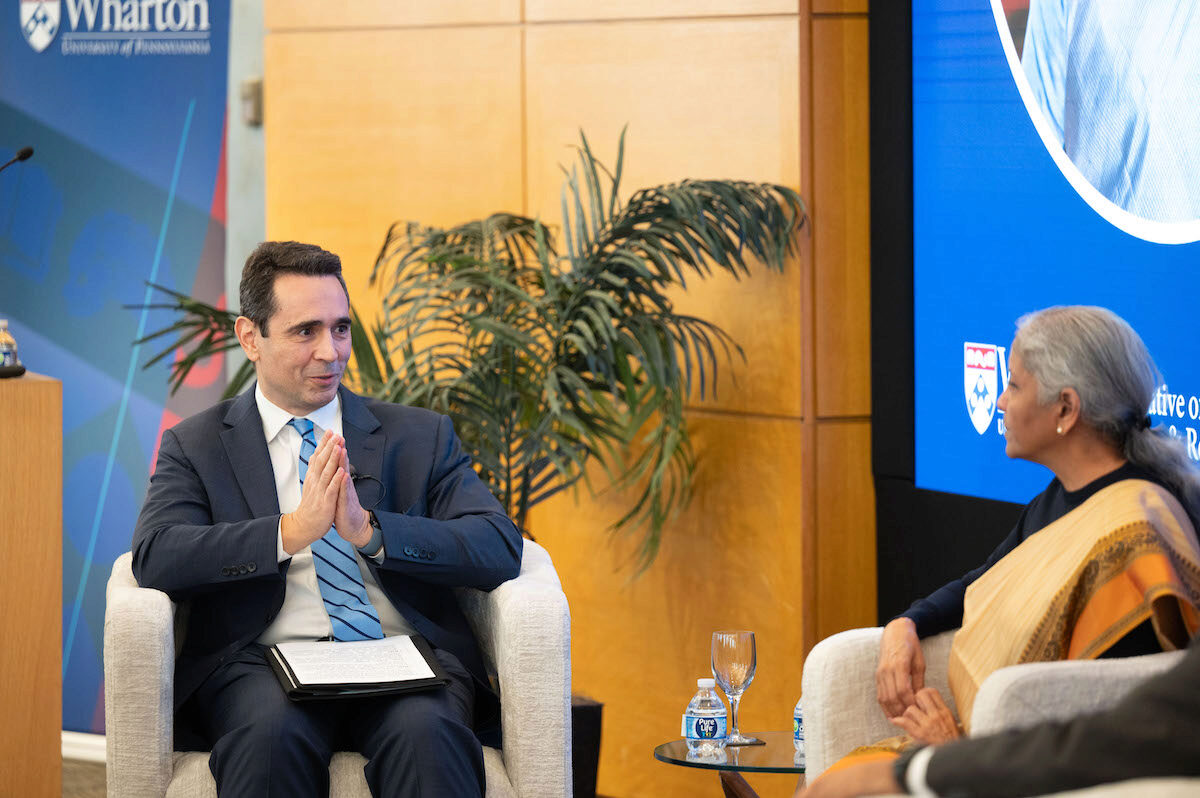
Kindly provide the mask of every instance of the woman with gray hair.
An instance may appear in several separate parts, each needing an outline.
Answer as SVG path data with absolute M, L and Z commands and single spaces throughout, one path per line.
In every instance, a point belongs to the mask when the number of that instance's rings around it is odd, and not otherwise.
M 1143 471 L 1176 495 L 1194 522 L 1200 515 L 1200 479 L 1181 442 L 1160 430 L 1153 430 L 1146 411 L 1162 378 L 1140 336 L 1121 318 L 1104 307 L 1054 307 L 1021 317 L 1012 351 L 1038 383 L 1038 397 L 1042 405 L 1052 403 L 1061 392 L 1072 387 L 1078 396 L 1085 397 L 1081 409 L 1084 424 L 1112 446 L 1124 461 Z
M 1200 549 L 1197 545 L 1195 519 L 1200 516 L 1200 481 L 1179 440 L 1151 426 L 1147 413 L 1160 377 L 1143 341 L 1123 319 L 1103 308 L 1075 306 L 1049 308 L 1020 318 L 1009 361 L 1009 382 L 997 405 L 1004 413 L 1006 454 L 1045 465 L 1055 476 L 1047 488 L 1025 507 L 1014 529 L 983 565 L 917 602 L 885 627 L 876 677 L 878 701 L 889 719 L 917 742 L 940 743 L 958 736 L 961 728 L 937 691 L 923 686 L 925 666 L 918 639 L 962 626 L 953 643 L 949 671 L 951 688 L 964 726 L 969 726 L 971 707 L 979 683 L 997 668 L 1022 662 L 1133 655 L 1183 647 L 1200 626 Z

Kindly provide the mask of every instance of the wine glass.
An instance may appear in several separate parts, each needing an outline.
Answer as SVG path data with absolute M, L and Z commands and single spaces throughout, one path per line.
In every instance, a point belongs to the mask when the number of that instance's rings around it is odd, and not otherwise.
M 726 740 L 726 745 L 748 745 L 760 742 L 757 738 L 743 736 L 738 731 L 738 709 L 741 696 L 753 680 L 756 668 L 755 633 L 748 631 L 719 631 L 712 634 L 711 661 L 713 676 L 730 701 L 732 717 Z

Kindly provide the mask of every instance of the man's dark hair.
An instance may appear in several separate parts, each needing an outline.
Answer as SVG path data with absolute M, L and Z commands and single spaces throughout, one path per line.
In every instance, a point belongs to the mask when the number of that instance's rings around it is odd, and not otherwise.
M 241 314 L 255 323 L 264 337 L 268 336 L 268 320 L 278 309 L 275 298 L 274 285 L 277 276 L 281 274 L 296 274 L 308 276 L 335 276 L 349 299 L 338 256 L 317 246 L 293 241 L 280 242 L 270 241 L 260 243 L 248 258 L 243 269 L 239 290 Z

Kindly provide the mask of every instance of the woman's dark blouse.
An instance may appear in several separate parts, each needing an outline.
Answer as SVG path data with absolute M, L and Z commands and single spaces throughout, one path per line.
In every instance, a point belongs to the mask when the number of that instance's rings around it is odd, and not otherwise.
M 965 589 L 1027 538 L 1076 508 L 1100 490 L 1124 479 L 1144 479 L 1170 490 L 1157 478 L 1138 466 L 1127 464 L 1075 491 L 1066 491 L 1057 477 L 1025 507 L 1014 528 L 981 566 L 948 583 L 925 598 L 917 600 L 900 616 L 912 619 L 919 637 L 923 638 L 959 627 L 962 623 Z M 1157 652 L 1162 649 L 1148 620 L 1125 636 L 1102 656 L 1128 656 Z

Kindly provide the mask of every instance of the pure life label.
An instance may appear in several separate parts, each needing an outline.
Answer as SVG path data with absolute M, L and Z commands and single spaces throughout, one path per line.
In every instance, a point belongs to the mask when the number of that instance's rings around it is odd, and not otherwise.
M 692 740 L 705 740 L 724 739 L 726 735 L 726 717 L 710 717 L 690 715 L 685 715 L 683 719 L 683 727 L 680 734 L 685 738 Z

